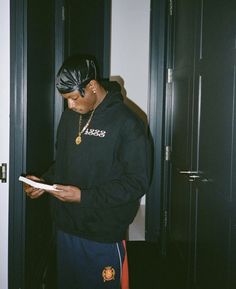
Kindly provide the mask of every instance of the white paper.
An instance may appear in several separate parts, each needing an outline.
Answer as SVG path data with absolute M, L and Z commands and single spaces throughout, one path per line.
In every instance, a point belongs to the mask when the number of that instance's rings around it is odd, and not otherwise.
M 54 191 L 61 191 L 59 190 L 54 188 L 54 186 L 38 182 L 31 180 L 22 176 L 20 176 L 19 179 L 19 181 L 26 183 L 35 188 Z

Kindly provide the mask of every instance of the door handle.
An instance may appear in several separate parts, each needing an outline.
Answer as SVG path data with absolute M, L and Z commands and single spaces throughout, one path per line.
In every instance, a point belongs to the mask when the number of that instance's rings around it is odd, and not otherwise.
M 202 171 L 197 171 L 185 170 L 187 171 L 183 170 L 184 171 L 180 170 L 179 170 L 179 172 L 180 174 L 188 176 L 190 182 L 197 181 L 201 181 L 202 183 L 206 183 L 210 182 L 210 179 L 206 178 L 203 173 Z
M 179 173 L 181 174 L 190 175 L 196 175 L 194 176 L 199 175 L 199 177 L 202 173 L 203 172 L 197 171 L 189 171 L 191 170 L 187 171 L 181 171 L 180 169 Z
M 189 175 L 188 178 L 189 176 L 189 181 L 192 182 L 196 181 L 201 179 L 201 176 L 196 174 L 194 175 Z
M 183 170 L 184 171 L 180 170 L 179 169 L 179 173 L 183 175 L 186 175 L 188 178 L 189 182 L 191 182 L 200 181 L 202 178 L 202 174 L 204 174 L 200 171 Z
M 0 166 L 0 180 L 2 183 L 6 183 L 7 181 L 7 165 L 6 163 L 2 163 Z

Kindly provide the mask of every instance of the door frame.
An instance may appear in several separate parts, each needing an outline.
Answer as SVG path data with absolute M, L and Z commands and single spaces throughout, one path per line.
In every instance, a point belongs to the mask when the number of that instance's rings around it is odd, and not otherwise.
M 64 8 L 64 1 L 66 0 L 57 0 L 54 5 L 55 5 L 55 26 L 54 32 L 55 30 L 55 36 L 54 40 L 55 44 L 55 57 L 54 68 L 56 73 L 59 69 L 64 59 L 65 47 L 64 43 L 65 39 L 65 29 L 64 24 L 65 18 L 64 20 L 65 15 Z M 60 97 L 59 93 L 55 88 L 54 107 L 54 140 L 56 140 L 56 136 L 57 126 L 58 126 L 61 114 L 64 108 L 64 102 L 62 97 Z M 54 151 L 54 157 L 55 155 L 55 149 Z
M 153 170 L 151 186 L 146 198 L 146 235 L 145 237 L 147 241 L 158 241 L 159 243 L 162 254 L 165 254 L 166 231 L 167 225 L 167 189 L 168 179 L 166 178 L 167 174 L 167 167 L 165 158 L 166 140 L 167 135 L 166 130 L 166 92 L 167 70 L 167 51 L 168 29 L 168 13 L 173 5 L 172 0 L 151 0 L 150 47 L 150 64 L 149 73 L 150 77 L 149 88 L 149 105 L 148 116 L 151 135 L 153 139 L 153 148 L 154 152 L 153 159 Z
M 27 0 L 10 0 L 11 28 L 11 62 L 10 66 L 11 72 L 11 90 L 10 113 L 11 117 L 10 126 L 10 137 L 9 206 L 9 289 L 23 288 L 24 281 L 25 225 L 25 196 L 22 189 L 22 185 L 18 182 L 18 177 L 26 168 L 26 158 L 27 88 Z M 165 189 L 167 182 L 165 175 L 165 158 L 164 160 L 166 137 L 165 127 L 166 119 L 165 110 L 166 84 L 167 26 L 168 11 L 173 5 L 173 0 L 151 0 L 150 63 L 150 86 L 149 110 L 148 114 L 151 133 L 154 141 L 154 172 L 151 187 L 146 200 L 146 240 L 150 241 L 165 240 L 166 229 L 167 221 L 166 217 L 167 209 L 167 193 Z M 62 14 L 64 0 L 58 0 L 56 8 L 55 32 L 61 29 L 62 34 L 56 32 L 57 37 L 55 40 L 56 47 L 55 60 L 55 70 L 56 72 L 64 57 L 64 50 L 63 19 Z M 63 103 L 58 95 L 55 95 L 55 114 L 54 118 L 55 124 L 55 132 L 63 107 Z M 104 53 L 110 57 L 109 49 L 110 37 L 110 29 L 106 28 L 105 46 Z M 111 0 L 106 1 L 106 17 L 110 17 L 109 11 L 111 7 Z M 106 69 L 105 74 L 109 77 L 109 62 L 107 56 L 104 59 Z M 165 241 L 162 241 L 162 247 L 165 247 Z
M 0 73 L 0 81 L 2 86 L 1 97 L 0 120 L 1 145 L 0 156 L 0 203 L 0 233 L 1 237 L 0 248 L 0 288 L 5 289 L 9 288 L 8 287 L 8 235 L 9 227 L 8 223 L 9 215 L 9 178 L 8 174 L 9 160 L 9 139 L 10 121 L 9 117 L 10 101 L 10 31 L 10 0 L 2 0 L 0 3 L 0 11 L 1 23 L 0 27 L 1 49 L 1 53 L 0 60 L 1 64 Z M 4 167 L 5 169 L 5 175 L 4 172 Z
M 8 260 L 8 271 L 9 289 L 14 289 L 16 288 L 25 289 L 25 211 L 26 207 L 25 200 L 26 198 L 22 188 L 22 184 L 18 181 L 18 177 L 26 170 L 26 158 L 27 154 L 26 150 L 27 138 L 27 0 L 10 0 L 10 77 L 11 81 L 10 86 L 10 149 L 9 172 L 9 237 Z M 55 71 L 57 71 L 64 59 L 64 25 L 63 12 L 64 0 L 55 1 Z M 55 89 L 54 110 L 54 130 L 56 135 L 56 130 L 60 116 L 64 108 L 64 102 Z M 104 57 L 105 76 L 108 77 L 110 70 L 109 64 L 110 62 L 110 29 L 104 27 L 104 33 L 106 33 L 104 48 L 104 55 L 109 55 L 106 59 Z M 106 21 L 110 21 L 111 0 L 106 0 L 106 5 L 105 9 Z

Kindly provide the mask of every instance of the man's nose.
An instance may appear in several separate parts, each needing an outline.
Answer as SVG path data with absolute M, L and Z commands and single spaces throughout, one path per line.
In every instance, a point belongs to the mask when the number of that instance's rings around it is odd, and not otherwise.
M 68 107 L 69 109 L 73 109 L 75 106 L 74 101 L 72 99 L 68 99 Z

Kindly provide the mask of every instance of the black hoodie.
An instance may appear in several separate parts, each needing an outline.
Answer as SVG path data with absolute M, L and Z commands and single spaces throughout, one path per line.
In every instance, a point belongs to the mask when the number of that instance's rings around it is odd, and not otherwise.
M 103 101 L 96 109 L 89 126 L 82 135 L 82 141 L 80 145 L 75 145 L 75 139 L 78 133 L 79 119 L 79 114 L 68 109 L 63 112 L 58 129 L 57 140 L 57 153 L 55 163 L 52 169 L 43 176 L 47 181 L 58 184 L 78 186 L 81 190 L 81 203 L 67 203 L 51 197 L 53 219 L 58 229 L 88 239 L 100 242 L 116 242 L 125 238 L 129 224 L 133 221 L 139 207 L 140 199 L 147 191 L 149 184 L 150 163 L 149 154 L 149 143 L 144 124 L 123 102 L 120 91 L 109 86 L 107 95 Z M 83 115 L 83 125 L 90 115 Z

